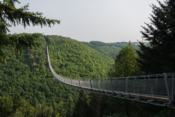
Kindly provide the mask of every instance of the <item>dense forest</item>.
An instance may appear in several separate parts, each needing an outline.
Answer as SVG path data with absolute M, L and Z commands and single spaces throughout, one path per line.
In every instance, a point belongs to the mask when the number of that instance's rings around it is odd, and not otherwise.
M 16 48 L 12 46 L 8 46 L 3 48 L 5 55 L 4 62 L 0 64 L 1 69 L 0 70 L 0 113 L 1 117 L 33 117 L 35 116 L 39 117 L 60 116 L 70 116 L 73 112 L 73 107 L 78 96 L 78 93 L 74 92 L 68 88 L 66 88 L 61 84 L 53 79 L 47 67 L 47 63 L 46 59 L 45 50 L 46 44 L 43 36 L 39 34 L 32 34 L 34 35 L 26 34 L 21 34 L 17 35 L 13 35 L 12 38 L 18 38 L 18 41 L 26 38 L 33 37 L 37 44 L 37 47 L 20 47 L 20 53 L 17 53 Z

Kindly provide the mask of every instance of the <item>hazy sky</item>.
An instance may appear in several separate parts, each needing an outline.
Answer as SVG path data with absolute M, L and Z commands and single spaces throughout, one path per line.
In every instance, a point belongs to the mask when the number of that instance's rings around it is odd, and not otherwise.
M 95 40 L 107 42 L 126 41 L 134 41 L 141 40 L 141 36 L 140 31 L 142 30 L 141 26 L 144 25 L 144 22 L 149 22 L 148 18 L 152 10 L 150 6 L 152 3 L 156 3 L 156 0 L 21 0 L 23 4 L 29 3 L 31 11 L 38 11 L 43 13 L 43 15 L 49 18 L 53 18 L 61 20 L 61 24 L 54 26 L 51 28 L 45 27 L 47 28 L 34 27 L 26 28 L 25 30 L 20 26 L 11 28 L 11 33 L 28 32 L 39 32 L 47 34 L 63 35 L 64 36 L 71 37 L 78 40 L 83 41 L 88 41 Z

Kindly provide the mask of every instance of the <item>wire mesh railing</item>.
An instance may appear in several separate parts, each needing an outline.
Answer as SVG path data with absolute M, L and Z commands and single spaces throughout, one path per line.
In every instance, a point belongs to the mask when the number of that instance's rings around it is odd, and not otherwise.
M 51 64 L 50 58 L 49 55 L 48 46 L 47 48 L 47 57 L 50 71 L 52 72 L 53 76 L 61 82 L 65 84 L 69 85 L 83 89 L 87 89 L 92 90 L 99 91 L 107 93 L 111 93 L 116 94 L 114 93 L 119 93 L 136 96 L 151 97 L 151 98 L 167 100 L 167 101 L 169 104 L 173 104 L 175 100 L 175 75 L 174 73 L 170 73 L 166 74 L 165 73 L 161 74 L 145 75 L 139 76 L 126 77 L 120 78 L 113 78 L 102 80 L 76 80 L 59 75 L 55 72 Z

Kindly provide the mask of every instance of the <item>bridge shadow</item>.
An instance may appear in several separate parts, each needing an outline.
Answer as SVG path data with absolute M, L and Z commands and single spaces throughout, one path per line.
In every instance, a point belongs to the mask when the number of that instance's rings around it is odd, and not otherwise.
M 107 96 L 94 94 L 89 92 L 81 91 L 79 95 L 79 98 L 77 103 L 76 104 L 72 117 L 174 117 L 175 113 L 175 110 L 162 107 L 155 106 L 148 104 L 139 103 L 125 100 Z

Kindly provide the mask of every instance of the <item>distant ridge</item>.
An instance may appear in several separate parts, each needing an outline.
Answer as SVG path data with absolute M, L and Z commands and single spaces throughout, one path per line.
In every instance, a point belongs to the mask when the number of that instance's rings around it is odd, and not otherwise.
M 85 44 L 93 48 L 106 55 L 110 57 L 115 58 L 116 56 L 122 48 L 127 46 L 129 42 L 119 42 L 107 43 L 99 41 L 92 41 L 88 42 L 84 42 Z M 135 49 L 139 49 L 138 44 L 139 46 L 139 42 L 131 42 L 132 45 Z

